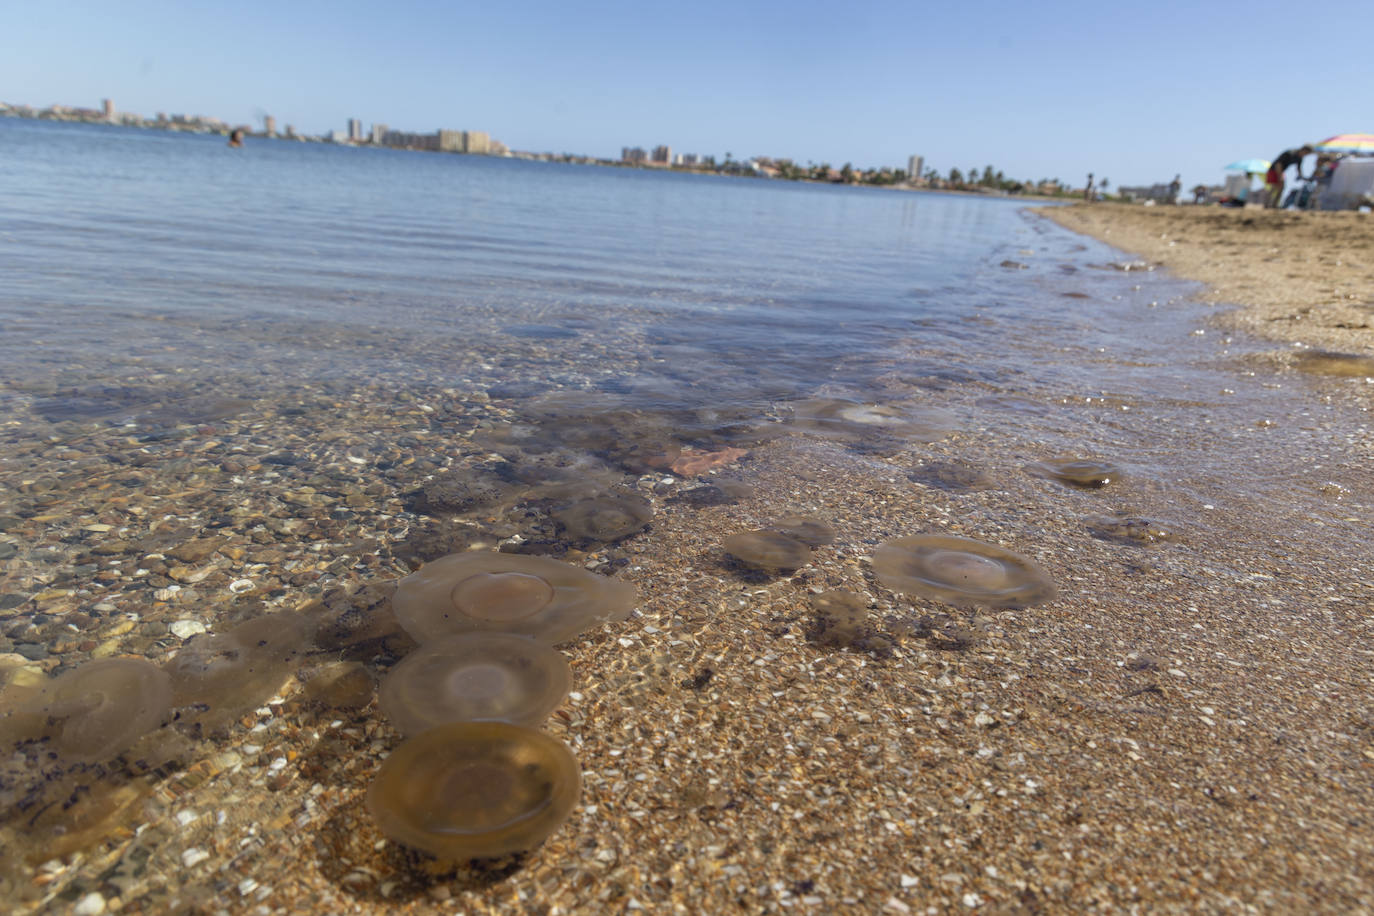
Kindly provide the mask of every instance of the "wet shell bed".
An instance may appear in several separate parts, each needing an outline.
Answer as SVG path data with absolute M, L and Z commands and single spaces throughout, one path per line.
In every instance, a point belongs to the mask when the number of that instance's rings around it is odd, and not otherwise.
M 691 445 L 683 476 L 634 456 L 596 457 L 598 488 L 636 497 L 653 511 L 647 523 L 606 544 L 570 536 L 555 517 L 569 497 L 521 482 L 490 434 L 523 419 L 512 404 L 478 389 L 294 389 L 230 403 L 192 385 L 177 402 L 186 414 L 150 438 L 92 419 L 42 419 L 43 390 L 8 390 L 0 519 L 0 658 L 5 702 L 90 659 L 132 656 L 164 665 L 193 638 L 273 613 L 326 624 L 272 695 L 204 734 L 169 724 L 155 746 L 75 773 L 80 798 L 0 823 L 2 897 L 15 912 L 764 912 L 1355 911 L 1374 907 L 1374 704 L 1369 679 L 1374 574 L 1367 560 L 1374 482 L 1363 380 L 1303 377 L 1279 364 L 1252 371 L 1238 364 L 1224 405 L 970 383 L 918 392 L 956 425 L 944 438 L 884 439 L 880 450 L 770 416 L 756 441 Z M 453 867 L 388 842 L 364 807 L 368 787 L 400 736 L 365 693 L 319 689 L 321 672 L 343 660 L 381 676 L 408 651 L 382 621 L 394 582 L 428 560 L 472 548 L 547 555 L 635 585 L 637 611 L 565 643 L 573 690 L 543 728 L 571 748 L 582 768 L 582 794 L 568 821 L 530 852 Z M 920 534 L 976 539 L 1029 559 L 1055 582 L 1057 598 L 1031 608 L 964 608 L 892 592 L 875 578 L 871 558 L 884 541 Z M 722 550 L 725 537 L 794 516 L 820 520 L 836 533 L 794 571 L 741 565 Z M 1072 488 L 1028 474 L 1027 465 L 1069 455 L 1121 463 L 1127 473 L 1097 489 Z M 815 595 L 851 591 L 869 607 L 849 643 L 818 633 Z M 1101 537 L 1102 518 L 1170 520 L 1168 538 Z M 920 468 L 972 467 L 978 487 L 923 485 Z M 6 809 L 24 777 L 5 770 Z

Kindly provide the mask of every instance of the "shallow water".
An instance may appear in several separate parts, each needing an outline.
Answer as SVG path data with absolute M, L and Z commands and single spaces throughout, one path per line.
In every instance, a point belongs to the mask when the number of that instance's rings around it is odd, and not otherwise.
M 881 538 L 927 532 L 1006 539 L 1048 566 L 1069 606 L 1147 568 L 1197 585 L 1197 595 L 1310 566 L 1340 589 L 1359 579 L 1343 546 L 1363 540 L 1370 518 L 1364 406 L 1351 380 L 1277 374 L 1255 345 L 1218 334 L 1183 284 L 1157 272 L 1103 268 L 1124 256 L 1027 212 L 1015 201 L 259 141 L 231 151 L 220 138 L 0 119 L 5 185 L 16 189 L 1 216 L 0 455 L 0 649 L 57 674 L 96 656 L 129 652 L 163 664 L 200 630 L 223 635 L 255 614 L 394 579 L 422 560 L 476 545 L 550 554 L 637 579 L 646 621 L 677 600 L 655 591 L 654 575 L 720 595 L 773 580 L 731 567 L 717 547 L 724 534 L 814 512 L 841 532 L 836 547 L 814 549 L 825 560 L 871 550 Z M 606 547 L 564 522 L 596 491 L 634 492 L 657 513 Z M 1057 458 L 1108 462 L 1123 473 L 1100 490 L 1079 490 L 1027 474 L 1030 463 Z M 228 736 L 181 729 L 197 750 L 166 751 L 181 764 L 263 739 L 230 728 Z M 158 840 L 145 834 L 164 887 L 177 887 L 186 837 Z M 305 662 L 289 646 L 243 702 L 251 710 Z M 283 811 L 293 787 L 271 802 L 267 766 L 239 804 Z M 402 653 L 371 645 L 348 659 L 370 678 Z M 327 654 L 353 650 L 343 625 L 314 637 Z M 690 496 L 698 471 L 720 485 L 710 498 Z M 78 867 L 57 885 L 104 888 Z

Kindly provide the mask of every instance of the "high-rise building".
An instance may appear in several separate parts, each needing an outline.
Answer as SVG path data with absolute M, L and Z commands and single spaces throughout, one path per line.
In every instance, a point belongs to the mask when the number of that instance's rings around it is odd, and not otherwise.
M 459 153 L 466 152 L 464 132 L 459 130 L 439 129 L 437 133 L 438 150 L 445 152 L 455 152 Z
M 384 124 L 373 123 L 371 131 L 371 143 L 375 145 L 383 145 L 385 136 L 388 131 L 388 126 Z
M 909 157 L 907 170 L 908 180 L 914 180 L 922 177 L 924 168 L 924 157 L 916 154 Z
M 488 133 L 484 131 L 464 131 L 464 152 L 483 155 L 489 154 L 491 142 Z
M 270 115 L 265 115 L 263 119 L 264 126 L 263 130 L 266 137 L 275 137 L 276 133 L 276 125 L 275 118 Z
M 350 142 L 361 142 L 363 138 L 361 119 L 351 117 L 348 121 L 348 128 L 347 137 Z
M 626 147 L 622 149 L 622 162 L 635 164 L 647 162 L 647 153 L 641 148 L 637 147 L 633 148 Z
M 107 98 L 103 100 L 103 116 L 108 121 L 113 121 L 115 118 L 115 107 L 112 99 Z
M 654 148 L 651 155 L 651 161 L 655 163 L 667 165 L 672 163 L 672 155 L 671 148 L 666 145 L 661 145 Z

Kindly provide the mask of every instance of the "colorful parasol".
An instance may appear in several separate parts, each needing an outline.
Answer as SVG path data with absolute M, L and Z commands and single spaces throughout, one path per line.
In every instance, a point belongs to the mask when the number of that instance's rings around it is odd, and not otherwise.
M 1254 158 L 1250 159 L 1239 160 L 1226 166 L 1225 169 L 1229 171 L 1240 171 L 1249 174 L 1263 174 L 1267 172 L 1271 164 L 1269 160 Z
M 1368 133 L 1348 133 L 1334 136 L 1313 145 L 1314 150 L 1318 152 L 1334 152 L 1374 154 L 1374 134 Z

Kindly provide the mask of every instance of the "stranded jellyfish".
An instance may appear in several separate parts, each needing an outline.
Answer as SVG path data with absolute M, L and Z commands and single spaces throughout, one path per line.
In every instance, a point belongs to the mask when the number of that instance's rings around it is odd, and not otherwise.
M 894 405 L 878 405 L 845 399 L 819 398 L 801 401 L 792 405 L 796 424 L 804 430 L 830 438 L 855 439 L 878 433 L 921 442 L 933 442 L 942 439 L 956 428 L 954 415 L 942 409 L 929 407 L 902 407 Z
M 108 760 L 133 745 L 138 738 L 160 725 L 171 708 L 172 693 L 169 675 L 145 659 L 116 658 L 88 662 L 47 683 L 40 692 L 0 723 L 0 733 L 6 742 L 48 736 L 52 748 L 67 761 L 92 763 Z
M 384 761 L 367 796 L 367 806 L 384 834 L 395 841 L 448 862 L 505 855 L 537 846 L 566 819 L 579 798 L 581 781 L 578 763 L 565 744 L 537 730 L 506 722 L 460 722 L 438 726 L 406 740 Z
M 457 634 L 425 645 L 405 658 L 385 677 L 380 690 L 380 706 L 401 734 L 413 735 L 443 723 L 471 720 L 498 720 L 536 726 L 566 698 L 572 682 L 567 661 L 559 651 L 523 636 L 506 633 L 474 632 Z
M 1066 485 L 1088 489 L 1099 489 L 1123 476 L 1121 470 L 1116 466 L 1107 462 L 1084 459 L 1048 459 L 1043 461 L 1034 462 L 1026 467 L 1027 472 L 1033 476 L 1057 481 Z
M 556 560 L 535 556 L 478 551 L 447 556 L 428 564 L 400 581 L 392 603 L 403 628 L 422 644 L 459 632 L 494 631 L 521 634 L 549 644 L 565 641 L 596 624 L 625 619 L 632 611 L 637 596 L 632 586 Z
M 1030 560 L 1003 548 L 967 538 L 933 535 L 918 535 L 891 540 L 880 546 L 873 556 L 873 567 L 880 581 L 895 591 L 934 599 L 955 605 L 978 605 L 994 607 L 1025 607 L 1053 600 L 1055 588 L 1046 574 Z
M 811 561 L 811 550 L 807 544 L 787 534 L 773 530 L 754 530 L 733 534 L 724 541 L 724 548 L 727 553 L 745 565 L 765 570 L 792 570 L 805 565 Z
M 553 512 L 553 518 L 563 526 L 571 537 L 590 541 L 611 542 L 626 537 L 643 529 L 652 518 L 653 510 L 647 500 L 635 495 L 622 496 L 598 495 L 574 502 Z

